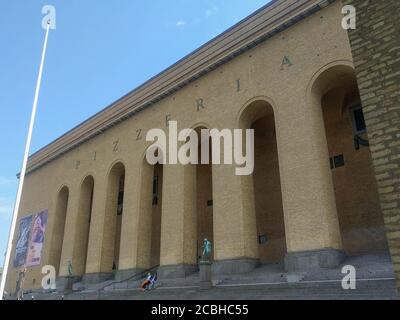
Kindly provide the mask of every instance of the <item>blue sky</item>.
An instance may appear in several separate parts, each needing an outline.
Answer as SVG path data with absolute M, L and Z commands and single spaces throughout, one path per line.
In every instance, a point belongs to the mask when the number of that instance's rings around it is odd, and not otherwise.
M 50 33 L 47 58 L 45 65 L 37 116 L 33 134 L 31 153 L 39 149 L 139 85 L 267 3 L 269 0 L 156 0 L 148 1 L 118 0 L 71 0 L 65 1 L 9 0 L 0 3 L 0 144 L 2 152 L 0 159 L 0 266 L 3 262 L 18 181 L 15 175 L 20 169 L 34 92 L 44 34 L 41 24 L 42 17 L 41 8 L 48 4 L 55 6 L 57 14 L 57 29 Z

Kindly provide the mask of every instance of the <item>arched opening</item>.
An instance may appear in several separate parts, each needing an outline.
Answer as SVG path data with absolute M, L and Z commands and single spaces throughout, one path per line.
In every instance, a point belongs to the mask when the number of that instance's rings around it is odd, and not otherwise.
M 208 130 L 204 127 L 197 127 L 195 130 L 199 138 L 198 153 L 198 163 L 196 166 L 196 201 L 197 223 L 197 248 L 196 250 L 198 262 L 202 258 L 203 247 L 204 238 L 214 243 L 213 228 L 213 191 L 212 184 L 211 143 L 211 138 L 209 138 L 205 141 L 201 141 L 201 130 Z M 202 149 L 206 150 L 207 147 L 208 149 L 208 163 L 202 163 Z M 214 251 L 213 249 L 211 259 L 213 259 Z M 204 161 L 207 157 L 203 156 Z
M 50 257 L 51 265 L 55 266 L 56 270 L 56 274 L 59 275 L 61 258 L 63 243 L 66 218 L 68 208 L 69 190 L 67 186 L 62 187 L 57 196 L 56 209 L 54 219 L 55 219 L 54 223 L 52 239 Z
M 83 275 L 85 272 L 87 257 L 88 247 L 89 233 L 92 213 L 93 201 L 94 184 L 94 180 L 92 176 L 87 176 L 84 180 L 81 186 L 80 193 L 79 201 L 78 214 L 77 220 L 75 228 L 76 232 L 75 236 L 73 252 L 73 259 L 74 273 L 78 276 Z
M 383 216 L 380 209 L 377 186 L 373 169 L 365 123 L 356 79 L 353 69 L 349 67 L 337 66 L 329 69 L 322 73 L 315 82 L 313 95 L 318 95 L 321 102 L 330 163 L 343 248 L 347 255 L 358 255 L 368 253 L 387 252 L 387 244 Z
M 106 208 L 104 226 L 101 268 L 103 272 L 117 271 L 119 267 L 119 258 L 121 234 L 121 228 L 123 211 L 124 197 L 125 171 L 125 166 L 120 162 L 113 166 L 109 174 L 107 189 Z
M 150 165 L 145 157 L 144 157 L 141 175 L 141 189 L 140 204 L 138 246 L 138 252 L 137 259 L 139 268 L 146 269 L 157 267 L 160 263 L 161 228 L 162 199 L 163 177 L 163 165 L 159 162 L 153 165 Z M 160 149 L 154 150 L 154 154 L 158 156 Z
M 263 100 L 256 100 L 249 104 L 244 110 L 241 115 L 239 125 L 241 129 L 254 129 L 254 170 L 252 175 L 247 177 L 243 177 L 244 182 L 243 189 L 244 193 L 253 193 L 253 195 L 249 195 L 249 199 L 253 199 L 256 217 L 257 233 L 258 249 L 258 255 L 261 263 L 273 263 L 282 261 L 286 253 L 286 244 L 284 218 L 280 178 L 274 114 L 273 109 L 269 103 Z
M 153 166 L 152 187 L 151 189 L 152 193 L 152 198 L 151 202 L 152 206 L 151 218 L 152 216 L 151 231 L 151 254 L 150 265 L 151 267 L 160 265 L 160 252 L 161 230 L 161 223 L 162 201 L 162 188 L 163 172 L 163 168 L 162 164 L 158 163 Z

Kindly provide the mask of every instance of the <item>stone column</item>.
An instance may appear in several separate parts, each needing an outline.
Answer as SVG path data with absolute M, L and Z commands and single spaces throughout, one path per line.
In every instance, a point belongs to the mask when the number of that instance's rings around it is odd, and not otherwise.
M 63 242 L 59 268 L 59 272 L 58 276 L 56 280 L 56 287 L 59 292 L 68 292 L 72 287 L 73 283 L 81 280 L 81 277 L 79 275 L 79 269 L 77 274 L 74 267 L 74 273 L 72 276 L 69 276 L 68 271 L 68 265 L 70 260 L 73 266 L 74 266 L 74 249 L 76 238 L 77 231 L 76 226 L 78 217 L 79 209 L 79 201 L 80 193 L 79 186 L 73 186 L 69 191 L 68 203 L 66 217 L 65 222 Z
M 53 201 L 50 202 L 48 210 L 49 214 L 48 225 L 46 228 L 45 244 L 43 253 L 44 259 L 48 265 L 52 265 L 56 268 L 57 276 L 59 275 L 59 270 L 61 257 L 57 257 L 55 253 L 54 247 L 53 247 L 58 240 L 59 235 L 58 237 L 57 233 L 59 229 L 59 221 L 57 221 L 57 215 L 56 215 L 59 203 L 58 202 L 58 193 L 53 195 Z M 11 263 L 9 267 L 12 266 L 12 259 L 9 259 Z M 49 230 L 51 230 L 51 235 L 49 231 Z M 12 250 L 15 250 L 14 246 Z
M 196 194 L 196 167 L 193 165 L 185 165 L 178 164 L 174 165 L 164 165 L 163 170 L 163 186 L 161 230 L 161 244 L 159 278 L 183 277 L 197 270 L 196 244 L 197 238 Z
M 137 254 L 137 267 L 142 270 L 154 267 L 151 263 L 151 253 L 152 241 L 153 223 L 152 196 L 154 170 L 154 166 L 148 164 L 145 159 L 143 162 L 139 180 L 140 184 L 140 192 L 138 193 L 137 208 L 138 212 L 137 223 L 137 235 L 136 240 L 137 244 L 136 248 Z
M 74 207 L 75 210 L 73 214 L 72 229 L 68 241 L 72 241 L 73 251 L 68 253 L 69 255 L 69 259 L 72 263 L 74 275 L 81 276 L 85 273 L 85 266 L 87 255 L 87 250 L 89 238 L 90 219 L 91 209 L 91 202 L 92 190 L 94 190 L 94 180 L 92 176 L 88 176 L 78 187 L 79 194 L 77 207 Z
M 138 243 L 137 239 L 139 231 L 138 218 L 140 210 L 139 205 L 139 201 L 141 189 L 139 176 L 140 168 L 138 164 L 133 163 L 126 171 L 130 173 L 125 176 L 124 197 L 121 234 L 119 262 L 119 269 L 116 274 L 116 280 L 122 280 L 134 275 L 140 270 L 140 266 L 138 266 Z
M 207 261 L 200 261 L 199 265 L 200 269 L 200 289 L 204 290 L 212 288 L 212 270 L 211 266 L 212 266 L 211 262 Z
M 108 280 L 112 275 L 108 272 L 104 272 L 101 268 L 102 251 L 106 205 L 107 180 L 105 176 L 96 177 L 96 188 L 94 189 L 92 213 L 91 223 L 90 227 L 86 270 L 83 280 L 88 283 L 96 283 Z
M 213 181 L 213 193 L 214 235 L 214 242 L 213 246 L 214 254 L 214 260 L 212 268 L 214 274 L 221 274 L 242 273 L 247 272 L 254 268 L 258 263 L 257 233 L 256 228 L 256 218 L 254 202 L 254 196 L 252 176 L 239 176 L 235 175 L 235 171 L 236 165 L 213 165 L 212 171 Z
M 357 13 L 356 30 L 349 30 L 349 36 L 363 108 L 378 187 L 381 206 L 387 231 L 387 237 L 397 280 L 397 287 L 400 288 L 400 141 L 400 113 L 399 109 L 400 101 L 400 24 L 399 20 L 400 10 L 400 0 L 378 0 L 374 1 L 352 0 L 344 0 L 344 4 L 354 6 Z
M 60 261 L 59 272 L 59 276 L 64 277 L 68 276 L 68 261 L 71 260 L 72 262 L 73 255 L 74 241 L 76 233 L 76 221 L 78 216 L 79 198 L 79 190 L 77 186 L 76 189 L 71 189 L 69 193 L 68 204 L 64 230 L 64 236 L 62 248 L 62 252 Z
M 304 271 L 321 268 L 338 266 L 344 257 L 342 249 L 340 232 L 336 208 L 335 198 L 329 162 L 328 150 L 322 112 L 320 95 L 315 94 L 304 104 L 304 97 L 291 97 L 281 101 L 277 110 L 276 121 L 277 140 L 280 169 L 286 240 L 288 253 L 285 258 L 285 266 L 288 271 Z

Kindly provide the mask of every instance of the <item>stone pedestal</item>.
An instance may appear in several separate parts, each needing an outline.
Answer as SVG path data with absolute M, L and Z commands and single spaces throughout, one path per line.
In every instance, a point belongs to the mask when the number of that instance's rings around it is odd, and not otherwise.
M 56 281 L 56 287 L 57 292 L 67 294 L 73 291 L 73 284 L 79 281 L 80 279 L 81 278 L 70 276 L 66 276 L 68 277 L 59 277 Z
M 72 292 L 74 282 L 74 277 L 67 277 L 65 282 L 64 293 L 68 293 Z
M 207 261 L 201 261 L 199 265 L 200 269 L 200 289 L 202 289 L 203 290 L 212 288 L 212 277 L 211 266 L 211 262 Z

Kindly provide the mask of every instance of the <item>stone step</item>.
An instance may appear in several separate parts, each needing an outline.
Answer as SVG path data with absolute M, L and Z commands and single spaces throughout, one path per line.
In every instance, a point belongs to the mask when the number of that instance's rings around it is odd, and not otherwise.
M 156 289 L 143 292 L 137 289 L 105 291 L 97 293 L 88 293 L 75 294 L 68 296 L 68 299 L 129 299 L 136 300 L 147 299 L 151 300 L 162 299 L 170 300 L 189 299 L 213 299 L 217 300 L 222 299 L 273 299 L 277 298 L 288 299 L 399 299 L 396 290 L 394 280 L 378 279 L 377 280 L 359 281 L 356 290 L 344 290 L 341 286 L 340 282 L 334 281 L 323 282 L 319 281 L 310 281 L 293 284 L 283 283 L 261 284 L 250 284 L 246 283 L 226 285 L 228 284 L 220 284 L 209 290 L 201 290 L 197 287 L 160 287 Z
M 279 282 L 273 283 L 220 283 L 208 290 L 201 290 L 192 282 L 190 286 L 168 286 L 160 283 L 160 286 L 155 289 L 142 292 L 137 288 L 93 291 L 87 290 L 79 292 L 74 292 L 63 297 L 63 295 L 58 293 L 44 294 L 35 294 L 35 300 L 92 300 L 96 299 L 105 300 L 178 300 L 182 299 L 189 300 L 194 299 L 217 300 L 223 299 L 228 300 L 243 299 L 243 300 L 266 299 L 391 299 L 400 299 L 397 293 L 394 279 L 359 279 L 356 284 L 356 290 L 344 290 L 341 285 L 341 281 L 334 280 L 326 281 L 303 281 L 296 283 Z M 32 296 L 26 295 L 25 299 L 30 300 Z
M 348 257 L 339 268 L 331 269 L 326 269 L 315 272 L 300 274 L 289 274 L 285 273 L 283 265 L 279 263 L 259 266 L 247 274 L 225 275 L 214 276 L 212 281 L 214 286 L 212 292 L 220 290 L 225 294 L 240 297 L 240 292 L 243 290 L 253 296 L 257 296 L 257 289 L 268 298 L 273 294 L 281 295 L 288 294 L 296 296 L 300 293 L 305 294 L 309 291 L 315 294 L 342 296 L 366 295 L 371 297 L 378 294 L 385 296 L 393 296 L 395 289 L 394 275 L 390 257 L 386 255 L 366 255 L 355 257 Z M 168 291 L 172 299 L 182 297 L 188 298 L 195 296 L 207 297 L 199 293 L 200 277 L 198 272 L 181 279 L 159 279 L 157 283 L 157 289 L 141 293 L 138 289 L 146 275 L 145 271 L 124 281 L 109 280 L 99 284 L 92 284 L 74 283 L 72 297 L 86 298 L 91 297 L 96 299 L 121 296 L 129 298 L 132 293 L 139 299 L 143 297 L 160 295 L 164 298 L 164 293 Z M 341 281 L 345 275 L 341 273 L 343 265 L 353 265 L 357 271 L 357 290 L 346 292 L 341 288 Z M 59 299 L 61 295 L 46 293 L 49 297 Z

